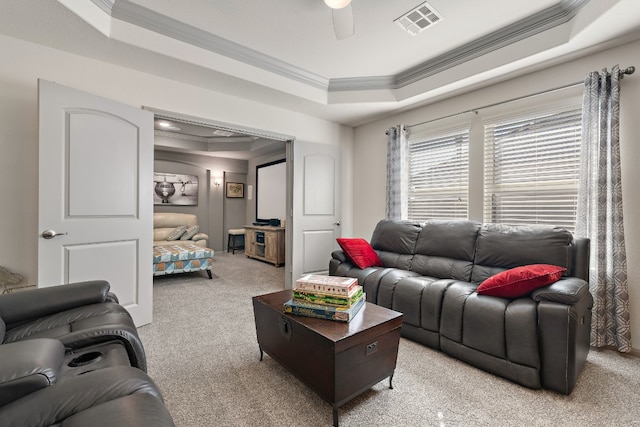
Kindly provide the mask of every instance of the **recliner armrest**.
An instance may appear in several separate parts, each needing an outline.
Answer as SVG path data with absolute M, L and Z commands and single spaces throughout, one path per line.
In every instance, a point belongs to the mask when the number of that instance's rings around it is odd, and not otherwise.
M 4 405 L 43 388 L 55 383 L 64 361 L 65 349 L 63 344 L 59 340 L 42 338 L 0 345 L 0 392 L 0 406 Z
M 108 301 L 110 285 L 106 280 L 94 280 L 31 290 L 0 295 L 0 315 L 7 325 L 41 317 L 78 307 Z
M 571 305 L 575 304 L 583 299 L 587 295 L 591 296 L 589 292 L 589 286 L 587 282 L 581 279 L 573 277 L 566 277 L 550 285 L 534 290 L 531 295 L 535 302 L 548 301 Z
M 112 367 L 97 370 L 69 378 L 13 403 L 0 408 L 0 419 L 3 425 L 16 426 L 85 425 L 104 426 L 139 426 L 143 425 L 156 426 L 174 426 L 170 415 L 162 403 L 162 397 L 155 383 L 144 373 L 138 369 L 130 367 Z M 134 395 L 145 395 L 159 404 L 151 405 L 135 405 L 128 399 Z M 108 415 L 110 407 L 116 411 L 112 418 Z M 66 419 L 78 417 L 75 422 Z M 99 414 L 104 414 L 107 418 L 101 418 Z M 141 416 L 137 411 L 144 410 Z M 85 415 L 80 414 L 87 410 Z M 133 412 L 127 416 L 129 411 Z

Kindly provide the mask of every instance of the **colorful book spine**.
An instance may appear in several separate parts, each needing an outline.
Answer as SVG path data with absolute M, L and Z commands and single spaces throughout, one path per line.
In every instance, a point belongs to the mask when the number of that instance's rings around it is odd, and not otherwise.
M 365 298 L 361 296 L 357 303 L 348 309 L 340 307 L 320 306 L 312 304 L 307 304 L 298 302 L 292 299 L 284 304 L 284 312 L 299 315 L 316 318 L 345 322 L 350 322 L 358 313 L 365 303 Z
M 361 286 L 356 286 L 349 295 L 338 295 L 307 290 L 297 288 L 293 290 L 293 299 L 302 302 L 306 302 L 323 305 L 342 307 L 350 307 L 355 304 L 362 295 L 363 291 Z
M 324 293 L 328 293 L 336 295 L 349 295 L 358 284 L 357 278 L 348 278 L 336 276 L 306 275 L 297 280 L 296 281 L 295 289 L 305 290 Z

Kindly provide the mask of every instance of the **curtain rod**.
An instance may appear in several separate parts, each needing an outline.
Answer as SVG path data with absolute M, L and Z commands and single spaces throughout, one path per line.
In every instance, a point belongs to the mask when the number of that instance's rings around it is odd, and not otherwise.
M 479 110 L 496 106 L 515 101 L 537 96 L 584 84 L 584 81 L 579 81 L 550 89 L 506 100 L 470 109 L 464 111 L 441 117 L 410 125 L 406 125 L 405 128 L 409 128 L 422 125 L 441 120 L 472 112 L 477 112 Z M 632 75 L 635 71 L 635 66 L 630 66 L 625 69 L 620 71 L 620 77 L 621 79 L 626 75 Z

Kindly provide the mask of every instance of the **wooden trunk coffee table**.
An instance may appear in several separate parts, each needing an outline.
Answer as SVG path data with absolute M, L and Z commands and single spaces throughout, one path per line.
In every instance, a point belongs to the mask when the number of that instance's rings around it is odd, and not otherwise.
M 261 361 L 265 352 L 291 372 L 321 397 L 333 406 L 333 425 L 338 427 L 338 408 L 385 378 L 390 378 L 390 389 L 396 364 L 402 318 L 402 314 L 367 302 L 357 315 L 348 323 L 313 318 L 283 313 L 283 304 L 291 298 L 291 289 L 279 292 L 253 297 L 253 306 Z

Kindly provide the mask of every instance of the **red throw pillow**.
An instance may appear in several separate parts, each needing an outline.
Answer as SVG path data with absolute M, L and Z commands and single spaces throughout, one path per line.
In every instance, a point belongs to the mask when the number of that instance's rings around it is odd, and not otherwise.
M 547 264 L 532 264 L 507 270 L 490 277 L 481 283 L 477 289 L 478 294 L 509 298 L 514 298 L 525 295 L 537 288 L 554 283 L 560 279 L 566 268 Z
M 336 240 L 347 256 L 351 260 L 353 264 L 362 269 L 375 266 L 383 266 L 377 254 L 368 242 L 361 238 L 337 238 Z

